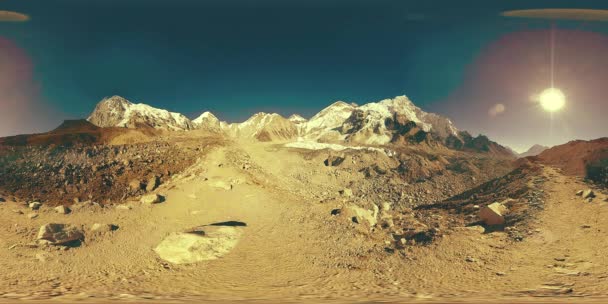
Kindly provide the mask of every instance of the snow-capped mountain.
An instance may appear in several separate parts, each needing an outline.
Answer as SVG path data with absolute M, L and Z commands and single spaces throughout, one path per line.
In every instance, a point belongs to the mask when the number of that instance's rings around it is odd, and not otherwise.
M 357 105 L 347 103 L 342 101 L 338 101 L 325 108 L 315 115 L 307 122 L 303 128 L 304 137 L 311 139 L 329 141 L 333 139 L 338 140 L 340 139 L 340 133 L 337 129 L 351 116 Z
M 251 138 L 263 141 L 282 140 L 296 138 L 298 135 L 298 131 L 294 123 L 278 114 L 274 113 L 267 113 L 261 112 L 255 114 L 243 123 L 233 124 L 228 125 L 225 128 L 231 135 L 244 138 Z
M 196 119 L 192 120 L 193 127 L 196 129 L 200 129 L 219 130 L 221 129 L 221 123 L 219 119 L 209 111 L 203 113 L 198 117 Z
M 119 96 L 112 96 L 114 97 L 105 98 L 98 104 L 87 120 L 95 125 L 102 127 L 124 127 L 133 128 L 142 126 L 146 126 L 159 129 L 172 130 L 189 130 L 193 128 L 192 123 L 188 118 L 181 114 L 155 108 L 145 104 L 134 104 Z
M 210 112 L 205 112 L 192 121 L 181 114 L 159 109 L 143 104 L 134 104 L 119 96 L 102 99 L 88 119 L 92 123 L 100 127 L 127 127 L 132 128 L 144 126 L 168 130 L 180 130 L 203 129 L 223 132 L 229 136 L 262 141 L 302 141 L 343 144 L 348 143 L 363 145 L 414 144 L 426 143 L 433 145 L 440 144 L 456 150 L 467 150 L 512 156 L 512 152 L 483 136 L 474 137 L 457 129 L 448 118 L 432 113 L 428 113 L 416 106 L 405 96 L 401 96 L 361 105 L 339 101 L 325 108 L 308 120 L 295 113 L 287 119 L 276 113 L 257 113 L 244 122 L 231 124 L 221 121 Z
M 392 99 L 388 99 L 359 106 L 339 101 L 326 108 L 309 120 L 306 124 L 304 137 L 321 141 L 342 141 L 355 142 L 363 144 L 387 144 L 402 136 L 415 130 L 415 134 L 419 132 L 429 133 L 443 140 L 451 136 L 458 136 L 458 131 L 449 119 L 433 113 L 426 113 L 412 103 L 406 96 L 399 96 Z

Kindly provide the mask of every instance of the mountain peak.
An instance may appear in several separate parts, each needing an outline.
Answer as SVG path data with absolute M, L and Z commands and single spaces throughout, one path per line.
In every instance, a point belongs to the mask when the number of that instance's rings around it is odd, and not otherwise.
M 307 119 L 298 114 L 293 114 L 287 119 L 289 120 L 295 124 L 299 124 L 307 122 Z
M 192 121 L 193 127 L 201 129 L 208 129 L 219 130 L 221 126 L 221 124 L 219 120 L 215 115 L 208 111 L 204 112 L 200 116 L 193 120 Z
M 102 127 L 124 127 L 133 128 L 143 126 L 160 129 L 173 130 L 188 130 L 192 128 L 192 123 L 184 115 L 167 111 L 168 110 L 158 109 L 143 103 L 135 104 L 120 96 L 113 96 L 102 99 L 98 104 L 87 120 L 95 125 Z

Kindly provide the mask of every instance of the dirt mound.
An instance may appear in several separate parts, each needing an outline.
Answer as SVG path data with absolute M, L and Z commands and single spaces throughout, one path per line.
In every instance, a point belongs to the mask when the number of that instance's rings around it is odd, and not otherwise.
M 608 184 L 607 175 L 608 177 L 608 138 L 600 138 L 595 140 L 585 141 L 581 140 L 573 141 L 563 145 L 553 147 L 540 154 L 536 159 L 543 163 L 562 169 L 563 173 L 570 175 L 585 177 L 597 182 Z
M 104 144 L 110 144 L 117 138 L 123 138 L 136 139 L 135 143 L 149 141 L 154 137 L 160 134 L 159 131 L 149 128 L 128 129 L 124 128 L 101 128 L 96 126 L 85 120 L 66 120 L 54 130 L 45 133 L 26 135 L 22 135 L 0 138 L 0 145 L 9 146 L 25 146 L 29 145 L 44 146 L 68 146 L 81 145 Z

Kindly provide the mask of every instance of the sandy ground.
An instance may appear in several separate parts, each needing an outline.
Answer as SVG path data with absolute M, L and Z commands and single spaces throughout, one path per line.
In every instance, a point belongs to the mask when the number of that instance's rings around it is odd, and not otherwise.
M 490 299 L 501 301 L 540 302 L 602 301 L 608 293 L 608 239 L 604 236 L 608 229 L 608 206 L 602 193 L 591 204 L 574 195 L 575 191 L 589 187 L 575 178 L 562 175 L 556 169 L 545 167 L 542 174 L 548 181 L 541 186 L 547 195 L 545 209 L 533 223 L 532 232 L 523 242 L 512 242 L 503 231 L 483 234 L 470 229 L 455 230 L 429 246 L 416 246 L 391 254 L 372 249 L 382 246 L 383 240 L 363 233 L 352 233 L 353 227 L 328 214 L 334 205 L 317 203 L 313 194 L 326 188 L 329 179 L 314 179 L 305 184 L 296 176 L 308 170 L 305 163 L 288 150 L 261 144 L 222 146 L 205 155 L 191 168 L 156 191 L 167 197 L 165 202 L 149 206 L 136 202 L 125 202 L 132 210 L 120 210 L 110 207 L 97 210 L 85 208 L 64 216 L 44 207 L 33 220 L 26 216 L 33 211 L 15 202 L 0 203 L 0 302 L 21 299 L 52 301 L 162 301 L 175 300 L 188 301 L 315 302 L 332 300 L 338 302 L 398 302 L 421 301 L 484 302 Z M 229 221 L 244 223 L 237 245 L 227 254 L 215 260 L 183 265 L 175 265 L 161 260 L 153 250 L 165 237 L 194 227 Z M 87 239 L 80 247 L 67 249 L 33 246 L 39 226 L 51 222 L 73 224 L 85 228 Z M 118 230 L 97 235 L 87 230 L 95 223 L 106 223 L 118 226 Z M 242 159 L 247 159 L 252 169 L 242 169 Z

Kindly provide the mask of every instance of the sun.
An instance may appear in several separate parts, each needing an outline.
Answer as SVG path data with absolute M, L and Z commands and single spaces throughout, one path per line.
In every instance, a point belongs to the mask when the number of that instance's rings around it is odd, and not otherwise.
M 560 110 L 564 107 L 566 102 L 566 98 L 564 94 L 560 89 L 556 88 L 548 88 L 543 91 L 540 95 L 539 100 L 541 105 L 545 111 L 550 112 L 555 112 Z

